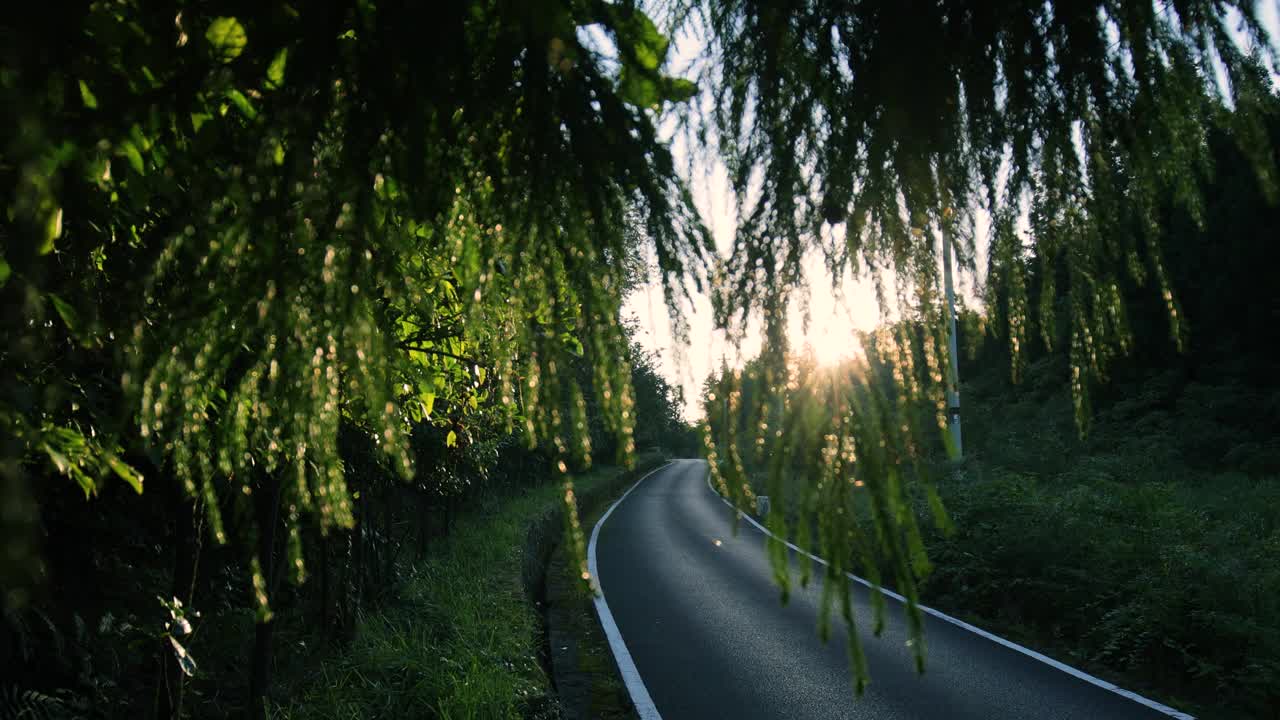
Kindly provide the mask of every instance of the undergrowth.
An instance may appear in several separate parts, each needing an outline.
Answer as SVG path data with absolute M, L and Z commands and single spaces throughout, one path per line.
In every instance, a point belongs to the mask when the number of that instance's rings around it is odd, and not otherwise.
M 957 528 L 954 536 L 932 535 L 927 545 L 935 567 L 925 586 L 925 602 L 970 616 L 1130 686 L 1148 689 L 1207 718 L 1280 717 L 1280 471 L 1280 446 L 1270 434 L 1280 410 L 1280 393 L 1225 380 L 1191 381 L 1175 370 L 1143 374 L 1118 391 L 1119 400 L 1099 410 L 1089 434 L 1081 441 L 1073 429 L 1068 396 L 1047 381 L 1065 369 L 1049 359 L 1031 368 L 1026 386 L 1010 389 L 991 371 L 965 386 L 966 463 L 954 472 L 941 473 L 939 489 Z
M 290 701 L 275 708 L 274 717 L 298 720 L 427 717 L 456 719 L 554 718 L 559 710 L 540 660 L 539 618 L 520 585 L 524 544 L 530 519 L 561 499 L 558 485 L 547 485 L 513 497 L 497 499 L 460 518 L 452 535 L 425 561 L 402 568 L 403 585 L 395 600 L 359 619 L 356 637 L 349 646 L 322 661 L 290 690 Z M 574 480 L 579 494 L 619 473 L 616 468 L 598 468 Z

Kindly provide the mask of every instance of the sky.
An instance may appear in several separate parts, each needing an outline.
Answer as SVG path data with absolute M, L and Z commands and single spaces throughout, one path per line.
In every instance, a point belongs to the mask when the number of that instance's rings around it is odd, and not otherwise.
M 656 354 L 659 368 L 670 382 L 684 390 L 686 420 L 698 420 L 702 414 L 697 402 L 704 379 L 724 361 L 736 368 L 758 353 L 761 343 L 760 326 L 754 322 L 741 345 L 735 348 L 714 326 L 709 298 L 696 293 L 692 307 L 682 308 L 690 329 L 690 343 L 681 347 L 672 338 L 668 313 L 659 285 L 649 284 L 632 293 L 624 307 L 622 315 L 639 321 L 638 342 Z M 835 364 L 860 352 L 855 333 L 875 329 L 880 313 L 869 281 L 845 275 L 834 285 L 820 258 L 816 255 L 805 258 L 809 323 L 805 324 L 799 295 L 791 303 L 787 337 L 795 350 L 811 349 L 820 364 Z M 696 168 L 691 188 L 697 207 L 714 237 L 719 255 L 728 257 L 736 224 L 734 199 L 724 166 L 714 161 L 711 167 Z M 688 67 L 701 48 L 695 39 L 677 37 L 673 45 L 674 74 L 681 75 L 680 68 Z M 1259 13 L 1274 42 L 1280 35 L 1280 2 L 1258 2 Z M 979 270 L 985 267 L 986 218 L 979 213 L 976 230 Z M 957 275 L 957 290 L 974 305 L 975 295 L 963 273 Z M 679 167 L 685 165 L 685 152 L 679 137 L 671 144 Z
M 757 354 L 761 345 L 759 327 L 754 322 L 741 346 L 735 348 L 714 326 L 709 299 L 703 294 L 695 294 L 692 308 L 684 308 L 690 331 L 690 344 L 678 346 L 671 335 L 669 317 L 660 286 L 653 282 L 632 293 L 624 307 L 624 317 L 635 317 L 639 323 L 639 343 L 657 354 L 660 368 L 668 380 L 683 389 L 686 400 L 685 417 L 693 421 L 701 416 L 700 408 L 696 407 L 703 380 L 724 361 L 735 368 Z M 806 257 L 805 272 L 810 284 L 808 299 L 810 320 L 806 329 L 798 297 L 791 305 L 788 327 L 789 342 L 796 349 L 811 348 L 819 363 L 834 364 L 853 355 L 859 349 L 854 332 L 874 329 L 880 314 L 872 289 L 867 282 L 856 282 L 847 274 L 837 293 L 819 256 Z M 732 196 L 723 167 L 715 167 L 704 180 L 694 182 L 692 189 L 695 201 L 716 242 L 718 252 L 723 256 L 729 255 L 736 222 Z
M 737 368 L 759 352 L 762 340 L 758 323 L 753 322 L 741 344 L 736 347 L 714 328 L 710 302 L 705 294 L 694 294 L 693 306 L 681 308 L 689 327 L 690 344 L 680 345 L 672 338 L 669 315 L 660 286 L 655 281 L 634 292 L 624 305 L 623 316 L 636 318 L 639 326 L 638 341 L 657 355 L 659 367 L 668 381 L 684 390 L 686 418 L 691 421 L 699 419 L 702 414 L 697 402 L 704 379 L 723 362 Z M 854 333 L 874 329 L 879 318 L 879 309 L 869 282 L 857 282 L 847 273 L 835 289 L 819 255 L 805 258 L 804 267 L 809 289 L 806 294 L 810 320 L 806 324 L 799 292 L 790 305 L 788 336 L 792 349 L 811 350 L 821 364 L 835 364 L 854 355 L 860 350 Z M 690 185 L 697 208 L 712 234 L 720 257 L 729 257 L 737 221 L 735 201 L 724 165 L 712 160 L 710 166 L 697 167 Z M 674 74 L 683 75 L 680 69 L 689 67 L 702 49 L 696 38 L 676 37 L 672 47 Z M 688 165 L 683 139 L 676 137 L 671 144 L 678 168 Z

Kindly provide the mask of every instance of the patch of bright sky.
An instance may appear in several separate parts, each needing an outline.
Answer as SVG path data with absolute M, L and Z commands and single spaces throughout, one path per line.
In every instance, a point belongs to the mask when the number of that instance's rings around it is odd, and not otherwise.
M 658 355 L 660 367 L 669 381 L 682 388 L 686 401 L 686 415 L 690 420 L 702 415 L 697 402 L 704 379 L 724 362 L 737 368 L 760 351 L 762 340 L 759 324 L 753 321 L 741 343 L 736 345 L 715 328 L 709 299 L 703 294 L 695 294 L 692 306 L 683 308 L 689 327 L 689 344 L 680 348 L 672 337 L 668 312 L 659 287 L 650 283 L 635 291 L 624 308 L 624 316 L 634 316 L 639 322 L 639 342 Z M 879 319 L 879 309 L 870 283 L 856 281 L 847 274 L 838 288 L 833 289 L 821 257 L 811 253 L 803 262 L 810 287 L 791 304 L 788 320 L 788 338 L 793 348 L 812 352 L 820 363 L 834 364 L 860 352 L 855 332 L 874 329 Z M 712 233 L 721 257 L 730 254 L 736 222 L 734 200 L 725 169 L 718 164 L 692 185 L 692 191 L 697 207 Z M 802 307 L 807 301 L 809 316 L 807 328 Z M 677 154 L 683 154 L 678 141 Z
M 709 298 L 704 294 L 695 294 L 692 305 L 681 308 L 689 326 L 689 345 L 678 345 L 672 335 L 669 317 L 660 287 L 651 282 L 634 292 L 624 307 L 624 317 L 635 317 L 639 326 L 638 341 L 657 355 L 661 372 L 684 393 L 686 418 L 692 420 L 702 416 L 698 400 L 704 380 L 724 363 L 737 368 L 760 352 L 762 341 L 759 321 L 752 321 L 743 340 L 736 345 L 715 327 Z M 812 353 L 820 364 L 834 364 L 860 353 L 856 332 L 874 330 L 881 316 L 870 282 L 856 281 L 848 272 L 834 285 L 819 253 L 809 253 L 803 263 L 809 287 L 798 291 L 789 308 L 788 339 L 793 350 Z M 695 204 L 711 232 L 721 258 L 729 255 L 737 222 L 737 208 L 725 166 L 719 160 L 699 158 L 694 177 L 689 179 Z M 678 38 L 673 46 L 675 72 L 690 65 L 700 49 L 696 39 Z M 677 166 L 687 166 L 689 150 L 682 136 L 671 138 Z
M 692 305 L 681 308 L 689 326 L 689 345 L 679 346 L 674 339 L 661 289 L 650 283 L 632 293 L 622 312 L 639 323 L 638 342 L 656 354 L 660 371 L 684 393 L 686 419 L 695 420 L 703 415 L 698 402 L 704 380 L 724 363 L 737 368 L 760 352 L 762 340 L 759 323 L 753 321 L 742 342 L 736 345 L 714 326 L 709 298 L 695 293 Z M 793 350 L 812 353 L 820 364 L 832 365 L 861 353 L 857 332 L 874 330 L 881 316 L 870 281 L 853 277 L 847 272 L 834 282 L 819 255 L 811 252 L 803 262 L 808 286 L 795 295 L 788 316 L 788 339 Z M 695 203 L 713 235 L 719 254 L 726 258 L 731 251 L 737 219 L 735 201 L 724 165 L 715 159 L 700 160 L 690 184 Z M 672 71 L 681 76 L 701 50 L 698 39 L 686 36 L 674 39 Z M 1280 35 L 1280 0 L 1258 2 L 1259 18 L 1274 42 Z M 981 211 L 975 216 L 975 263 L 980 272 L 985 266 L 989 218 Z M 957 292 L 972 306 L 977 305 L 974 283 L 982 280 L 957 273 Z M 682 137 L 671 137 L 677 166 L 687 165 L 688 150 Z M 591 32 L 589 42 L 603 49 L 613 45 L 602 33 Z M 1238 25 L 1238 15 L 1228 18 L 1228 27 Z

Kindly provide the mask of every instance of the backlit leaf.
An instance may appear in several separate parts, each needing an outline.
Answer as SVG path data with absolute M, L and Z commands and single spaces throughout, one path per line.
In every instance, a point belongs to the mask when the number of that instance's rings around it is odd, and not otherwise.
M 89 109 L 95 109 L 99 106 L 96 98 L 84 80 L 79 80 L 79 89 L 84 106 Z
M 662 34 L 653 21 L 645 14 L 637 10 L 627 10 L 617 9 L 614 14 L 613 26 L 618 38 L 619 45 L 624 49 L 624 55 L 628 48 L 636 61 L 645 70 L 656 71 L 665 60 L 669 44 L 668 38 Z M 633 59 L 624 57 L 624 62 Z
M 63 212 L 61 208 L 57 208 L 50 213 L 46 219 L 44 229 L 44 233 L 41 244 L 38 249 L 38 254 L 43 255 L 52 251 L 54 247 L 54 241 L 61 236 L 62 230 Z
M 239 56 L 244 50 L 247 44 L 247 36 L 243 27 L 235 17 L 220 17 L 213 20 L 206 33 L 206 39 L 213 50 L 216 58 L 222 62 L 230 62 Z
M 174 651 L 175 655 L 184 674 L 191 676 L 194 674 L 197 666 L 194 660 L 187 651 L 174 637 L 170 636 L 169 640 Z
M 42 446 L 46 454 L 61 474 L 67 474 L 70 470 L 70 463 L 64 454 L 56 450 L 47 443 Z
M 192 126 L 194 131 L 199 132 L 204 123 L 213 118 L 211 114 L 202 112 L 193 112 L 190 116 Z
M 267 89 L 279 89 L 283 84 L 287 61 L 288 48 L 282 48 L 275 56 L 269 66 L 267 72 Z
M 137 493 L 141 494 L 143 490 L 143 476 L 132 467 L 126 463 L 114 454 L 109 454 L 105 457 L 107 462 L 116 475 L 129 484 Z
M 131 167 L 139 174 L 145 174 L 145 166 L 144 161 L 138 148 L 131 140 L 125 140 L 120 143 L 120 147 Z
M 235 105 L 246 118 L 252 120 L 257 117 L 257 112 L 248 98 L 240 91 L 240 90 L 232 88 L 226 92 L 227 98 Z
M 63 321 L 67 328 L 74 334 L 78 331 L 79 323 L 78 315 L 73 307 L 56 294 L 49 293 L 48 297 L 54 308 Z

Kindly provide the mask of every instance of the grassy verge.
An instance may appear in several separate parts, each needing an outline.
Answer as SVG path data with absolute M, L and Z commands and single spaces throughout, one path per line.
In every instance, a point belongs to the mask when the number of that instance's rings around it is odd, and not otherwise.
M 637 717 L 608 642 L 595 611 L 593 599 L 577 576 L 578 569 L 562 543 L 551 556 L 546 575 L 546 594 L 549 649 L 564 720 L 631 720 Z M 582 525 L 588 536 L 609 505 L 609 497 L 582 513 Z M 642 476 L 648 469 L 636 471 L 635 478 Z
M 291 701 L 275 708 L 275 717 L 306 719 L 430 717 L 451 718 L 554 718 L 560 713 L 540 657 L 542 643 L 539 617 L 524 589 L 525 549 L 531 523 L 562 501 L 558 485 L 547 485 L 518 496 L 501 499 L 461 517 L 447 542 L 436 548 L 429 560 L 402 568 L 403 586 L 395 601 L 361 618 L 354 642 L 320 662 L 310 673 L 287 690 Z M 574 480 L 579 497 L 617 479 L 617 468 L 598 468 Z

